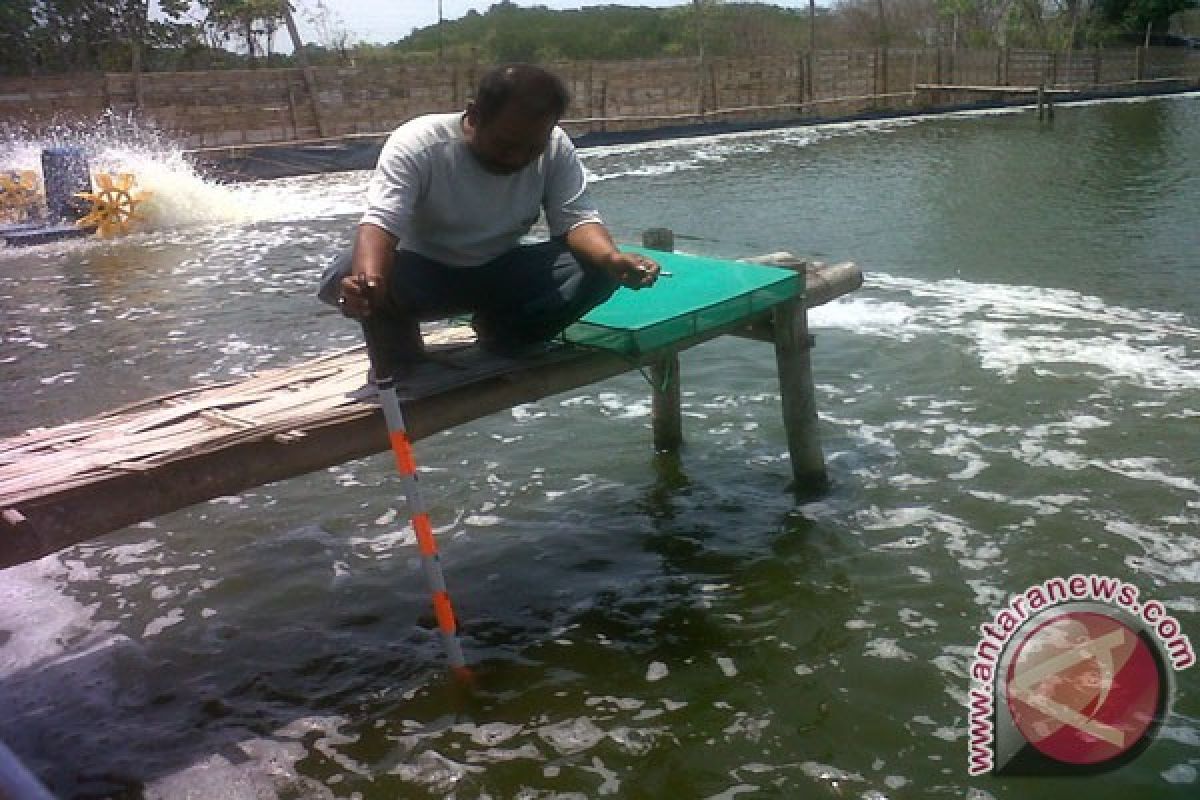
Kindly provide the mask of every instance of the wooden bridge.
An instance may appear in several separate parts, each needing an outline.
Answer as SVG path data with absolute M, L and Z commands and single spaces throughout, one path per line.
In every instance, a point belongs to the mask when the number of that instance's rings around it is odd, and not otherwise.
M 366 383 L 367 359 L 361 346 L 234 382 L 183 389 L 59 427 L 32 430 L 0 442 L 0 568 L 32 560 L 66 547 L 186 506 L 384 451 L 390 445 L 373 386 Z M 746 311 L 725 325 L 680 336 L 663 346 L 633 355 L 566 345 L 530 359 L 512 360 L 485 355 L 472 343 L 469 329 L 451 328 L 426 336 L 433 361 L 421 367 L 405 388 L 405 414 L 413 440 L 498 412 L 639 368 L 649 368 L 653 378 L 655 447 L 671 451 L 682 442 L 678 353 L 724 333 L 773 342 L 777 356 L 784 417 L 795 480 L 804 487 L 824 485 L 824 464 L 816 432 L 817 418 L 805 310 L 860 287 L 862 272 L 851 262 L 833 266 L 806 264 L 784 253 L 748 260 L 800 270 L 802 291 L 766 309 Z M 671 249 L 661 230 L 648 244 Z

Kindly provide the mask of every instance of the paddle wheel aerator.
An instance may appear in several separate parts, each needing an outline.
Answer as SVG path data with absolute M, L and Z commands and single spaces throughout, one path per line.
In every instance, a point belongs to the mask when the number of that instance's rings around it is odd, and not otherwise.
M 101 172 L 93 176 L 96 191 L 88 192 L 78 192 L 75 196 L 89 202 L 91 207 L 87 214 L 76 222 L 77 226 L 84 228 L 95 228 L 99 236 L 106 239 L 119 234 L 129 233 L 132 222 L 145 220 L 138 214 L 137 206 L 152 195 L 147 191 L 139 191 L 135 194 L 132 190 L 136 182 L 135 177 L 129 173 L 114 174 Z

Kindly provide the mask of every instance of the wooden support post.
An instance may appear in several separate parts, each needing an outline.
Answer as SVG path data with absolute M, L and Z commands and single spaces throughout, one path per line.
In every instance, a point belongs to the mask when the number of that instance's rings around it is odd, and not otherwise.
M 806 78 L 808 90 L 808 99 L 811 104 L 816 98 L 816 72 L 817 66 L 816 53 L 814 49 L 810 48 L 807 57 L 807 71 Z
M 600 106 L 600 132 L 607 132 L 608 128 L 607 120 L 608 118 L 608 105 L 607 82 L 607 77 L 602 81 L 600 91 L 601 95 Z
M 143 110 L 145 105 L 142 60 L 142 49 L 141 34 L 137 33 L 131 41 L 131 70 L 133 74 L 134 94 L 134 105 L 138 112 Z
M 710 61 L 708 65 L 708 82 L 710 87 L 712 100 L 711 105 L 707 110 L 715 112 L 719 111 L 721 107 L 721 99 L 718 85 L 717 66 L 715 61 Z
M 287 96 L 291 122 L 292 122 L 292 139 L 298 139 L 302 138 L 300 134 L 300 125 L 294 90 L 289 77 L 288 81 Z
M 642 237 L 642 246 L 646 248 L 667 252 L 672 252 L 674 249 L 674 239 L 673 230 L 666 228 L 651 228 L 643 232 Z
M 881 58 L 880 71 L 880 80 L 881 90 L 878 94 L 887 95 L 890 91 L 889 74 L 889 53 L 888 48 L 885 44 L 880 51 Z
M 798 50 L 795 63 L 796 69 L 796 80 L 795 84 L 796 92 L 796 99 L 794 112 L 798 114 L 802 113 L 806 98 L 806 90 L 807 72 L 804 66 L 804 55 Z
M 811 348 L 804 299 L 797 298 L 776 307 L 773 313 L 776 358 L 781 395 L 783 416 L 794 480 L 793 489 L 805 493 L 823 491 L 828 484 L 818 432 L 818 418 L 810 352 Z
M 871 90 L 873 107 L 878 104 L 878 96 L 880 93 L 880 50 L 877 48 L 872 54 L 872 88 Z
M 650 366 L 650 376 L 653 383 L 652 408 L 652 420 L 654 447 L 657 452 L 677 452 L 683 444 L 681 401 L 680 364 L 678 352 L 673 352 Z
M 586 92 L 586 115 L 589 120 L 588 125 L 588 133 L 593 132 L 595 128 L 594 118 L 596 117 L 594 99 L 594 61 L 589 61 L 587 65 Z
M 677 452 L 683 443 L 681 400 L 680 365 L 678 351 L 673 351 L 649 366 L 652 385 L 652 422 L 654 447 L 657 452 Z M 665 227 L 645 230 L 642 237 L 643 247 L 668 252 L 673 251 L 674 239 L 673 232 Z

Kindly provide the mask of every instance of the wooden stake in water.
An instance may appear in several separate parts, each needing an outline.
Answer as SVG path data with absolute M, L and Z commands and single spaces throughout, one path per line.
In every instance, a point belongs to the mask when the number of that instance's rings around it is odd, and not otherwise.
M 380 403 L 386 419 L 390 442 L 407 502 L 412 526 L 415 532 L 438 626 L 450 667 L 460 677 L 470 677 L 457 633 L 456 619 L 446 586 L 431 522 L 419 488 L 415 459 L 407 431 L 393 376 L 384 373 L 382 364 L 376 362 L 371 341 L 368 335 L 367 345 L 376 376 L 375 383 Z

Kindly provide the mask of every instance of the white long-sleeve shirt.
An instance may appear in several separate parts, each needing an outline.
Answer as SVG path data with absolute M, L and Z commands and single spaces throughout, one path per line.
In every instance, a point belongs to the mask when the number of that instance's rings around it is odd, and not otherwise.
M 559 236 L 584 223 L 602 221 L 588 194 L 584 170 L 567 134 L 556 126 L 544 153 L 526 167 L 510 175 L 498 175 L 485 171 L 468 149 L 459 113 L 425 115 L 397 127 L 385 144 L 367 190 L 367 209 L 361 221 L 383 228 L 399 239 L 398 249 L 409 249 L 448 266 L 478 266 L 516 247 L 544 210 L 551 235 Z

